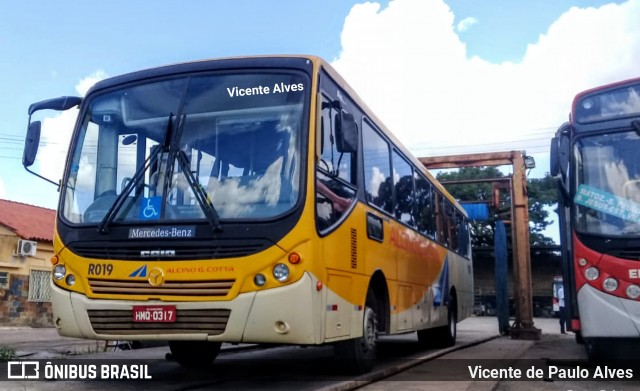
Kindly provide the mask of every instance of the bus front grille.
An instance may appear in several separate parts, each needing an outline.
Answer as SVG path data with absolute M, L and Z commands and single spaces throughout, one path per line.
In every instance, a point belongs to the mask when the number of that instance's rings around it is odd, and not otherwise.
M 149 261 L 150 257 L 143 255 L 151 251 L 173 251 L 173 257 L 161 259 L 165 261 L 219 259 L 224 259 L 248 256 L 269 248 L 274 243 L 261 239 L 225 240 L 212 241 L 211 239 L 203 240 L 183 240 L 179 241 L 167 239 L 160 242 L 136 241 L 129 241 L 125 244 L 118 241 L 109 242 L 99 241 L 72 242 L 67 245 L 70 250 L 81 257 L 103 260 L 136 260 Z
M 132 310 L 88 310 L 88 315 L 94 332 L 98 334 L 126 335 L 155 334 L 199 334 L 218 335 L 224 333 L 230 314 L 231 310 L 225 309 L 177 309 L 176 321 L 169 323 L 141 323 L 133 321 L 133 314 Z
M 226 296 L 232 288 L 235 281 L 234 279 L 214 280 L 184 281 L 165 281 L 162 285 L 154 286 L 145 280 L 117 280 L 95 279 L 89 279 L 90 290 L 95 294 L 139 295 L 185 296 L 196 296 L 219 297 Z

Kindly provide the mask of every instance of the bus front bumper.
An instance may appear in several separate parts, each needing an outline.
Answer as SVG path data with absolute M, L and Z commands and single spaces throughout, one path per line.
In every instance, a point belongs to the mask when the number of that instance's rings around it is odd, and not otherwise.
M 256 292 L 244 293 L 229 301 L 189 302 L 145 301 L 90 299 L 81 294 L 63 290 L 52 284 L 52 297 L 53 319 L 60 335 L 79 338 L 110 340 L 202 340 L 226 342 L 302 344 L 316 344 L 321 342 L 320 319 L 322 296 L 315 288 L 317 279 L 306 272 L 299 281 L 282 287 Z M 223 309 L 230 311 L 226 325 L 221 333 L 213 335 L 197 330 L 179 331 L 158 328 L 152 333 L 136 333 L 137 324 L 133 322 L 132 310 L 134 305 L 174 305 L 179 319 L 181 311 L 190 310 Z M 129 330 L 122 332 L 95 332 L 89 314 L 89 310 L 112 311 L 124 311 L 131 315 L 129 320 L 125 319 L 124 324 Z M 115 325 L 107 327 L 121 328 L 123 324 Z
M 606 337 L 619 338 L 640 337 L 640 302 L 635 300 L 623 299 L 597 290 L 586 284 L 579 290 L 577 298 L 581 324 L 581 333 L 583 337 L 588 338 Z

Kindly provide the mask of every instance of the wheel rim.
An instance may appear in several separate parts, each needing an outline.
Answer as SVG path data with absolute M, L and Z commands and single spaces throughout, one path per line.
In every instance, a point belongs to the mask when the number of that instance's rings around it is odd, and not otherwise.
M 375 350 L 377 337 L 377 323 L 376 319 L 375 314 L 370 308 L 367 308 L 365 313 L 364 328 L 363 332 L 364 334 L 362 340 L 363 347 L 365 352 L 371 352 Z
M 453 311 L 449 311 L 449 328 L 450 336 L 453 338 L 455 338 L 456 334 L 456 319 L 455 314 Z

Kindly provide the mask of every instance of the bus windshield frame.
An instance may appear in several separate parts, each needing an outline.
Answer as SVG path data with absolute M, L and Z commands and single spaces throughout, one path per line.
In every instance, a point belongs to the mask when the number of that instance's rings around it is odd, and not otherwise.
M 637 158 L 637 152 L 640 148 L 640 135 L 633 130 L 612 133 L 602 133 L 583 135 L 575 140 L 573 151 L 576 169 L 574 206 L 575 228 L 577 232 L 615 237 L 636 236 L 640 234 L 640 163 Z
M 83 104 L 63 181 L 60 217 L 69 225 L 103 225 L 112 213 L 109 223 L 122 224 L 193 222 L 206 222 L 219 217 L 220 221 L 269 220 L 290 212 L 300 203 L 306 162 L 303 146 L 307 139 L 311 81 L 305 72 L 289 69 L 239 69 L 231 71 L 217 71 L 189 73 L 136 81 L 102 90 L 90 91 Z

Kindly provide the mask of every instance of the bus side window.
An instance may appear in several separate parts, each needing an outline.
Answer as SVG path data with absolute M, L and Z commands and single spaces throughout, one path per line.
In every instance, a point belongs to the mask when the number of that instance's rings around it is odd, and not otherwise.
M 321 155 L 316 166 L 316 222 L 318 231 L 322 232 L 335 225 L 341 218 L 355 199 L 355 188 L 349 185 L 356 181 L 353 172 L 353 160 L 356 153 L 341 153 L 337 151 L 335 139 L 335 117 L 340 113 L 330 105 L 329 99 L 323 95 L 322 113 L 318 135 L 321 139 Z
M 449 242 L 449 248 L 455 251 L 458 251 L 458 235 L 457 230 L 458 226 L 456 223 L 456 218 L 453 205 L 449 201 L 445 200 L 445 206 L 447 230 L 447 235 Z
M 342 153 L 338 151 L 336 139 L 336 121 L 340 114 L 340 109 L 334 108 L 329 97 L 323 96 L 321 123 L 321 128 L 318 136 L 321 137 L 321 155 L 317 166 L 330 174 L 338 177 L 348 183 L 355 184 L 355 179 L 354 170 L 355 166 L 354 162 L 356 154 L 351 152 L 346 152 Z
M 368 202 L 389 213 L 393 213 L 392 200 L 392 191 L 389 144 L 364 120 L 362 126 L 364 173 L 366 196 Z
M 414 171 L 415 191 L 415 199 L 414 220 L 419 232 L 433 239 L 436 237 L 435 209 L 434 198 L 434 192 L 430 182 L 421 175 Z
M 444 246 L 448 246 L 449 241 L 448 235 L 447 222 L 445 210 L 445 200 L 443 196 L 439 193 L 435 192 L 436 218 L 437 237 L 437 241 Z
M 413 217 L 414 203 L 414 188 L 412 168 L 407 161 L 399 155 L 397 151 L 394 150 L 392 154 L 393 172 L 394 176 L 395 204 L 395 217 L 402 222 L 411 226 L 415 226 L 415 221 Z

